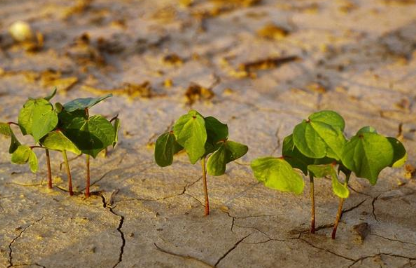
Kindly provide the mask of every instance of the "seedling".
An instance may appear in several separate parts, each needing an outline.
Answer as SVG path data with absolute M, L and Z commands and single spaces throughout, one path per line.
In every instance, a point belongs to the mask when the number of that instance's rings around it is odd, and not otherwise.
M 320 111 L 311 115 L 295 127 L 293 133 L 284 139 L 281 157 L 264 157 L 254 160 L 251 164 L 255 177 L 269 188 L 301 194 L 304 188 L 304 180 L 297 170 L 302 171 L 305 176 L 309 176 L 311 205 L 311 233 L 315 233 L 315 205 L 314 182 L 315 178 L 330 177 L 332 182 L 332 189 L 334 193 L 340 200 L 331 238 L 335 239 L 337 227 L 342 215 L 342 208 L 345 199 L 349 197 L 348 183 L 352 173 L 359 177 L 368 179 L 372 185 L 376 184 L 379 173 L 386 167 L 399 167 L 403 165 L 407 158 L 406 150 L 397 139 L 380 135 L 372 127 L 363 127 L 348 141 L 343 133 L 345 125 L 344 119 L 334 111 Z M 340 172 L 344 174 L 344 180 L 340 183 L 339 176 Z
M 214 117 L 204 117 L 195 110 L 191 110 L 186 114 L 180 117 L 174 124 L 173 129 L 159 136 L 156 142 L 155 151 L 155 161 L 159 166 L 164 167 L 171 165 L 173 161 L 173 156 L 179 152 L 185 150 L 192 165 L 195 164 L 199 159 L 201 163 L 203 183 L 205 199 L 205 216 L 209 215 L 209 202 L 207 180 L 207 174 L 214 176 L 219 176 L 225 173 L 227 164 L 245 155 L 248 150 L 248 146 L 232 141 L 228 140 L 228 126 L 222 123 Z
M 72 182 L 72 178 L 68 161 L 67 152 L 71 152 L 79 155 L 83 153 L 87 155 L 86 159 L 87 169 L 87 178 L 86 197 L 89 196 L 90 179 L 89 158 L 90 155 L 95 158 L 99 152 L 111 145 L 115 146 L 118 140 L 117 134 L 120 126 L 120 120 L 116 117 L 110 121 L 114 121 L 114 126 L 106 119 L 100 115 L 89 117 L 89 108 L 112 95 L 108 95 L 98 98 L 94 98 L 76 99 L 64 105 L 57 103 L 53 106 L 50 101 L 56 93 L 55 89 L 52 94 L 44 98 L 28 99 L 19 113 L 18 123 L 11 122 L 7 123 L 0 123 L 0 134 L 10 137 L 11 141 L 9 151 L 12 155 L 11 160 L 13 163 L 20 164 L 28 163 L 32 172 L 37 172 L 38 168 L 38 161 L 33 149 L 38 148 L 44 149 L 46 153 L 46 161 L 48 173 L 48 187 L 52 189 L 52 179 L 49 150 L 53 150 L 61 152 L 63 156 L 68 178 L 68 193 L 73 196 Z M 30 135 L 34 138 L 36 145 L 32 146 L 22 145 L 17 139 L 12 130 L 11 125 L 18 125 L 23 135 Z

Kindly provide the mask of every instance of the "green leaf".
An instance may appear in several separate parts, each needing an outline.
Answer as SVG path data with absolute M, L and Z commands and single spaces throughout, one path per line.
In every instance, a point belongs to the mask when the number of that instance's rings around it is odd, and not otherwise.
M 183 149 L 183 147 L 179 145 L 176 141 L 175 135 L 171 132 L 167 132 L 158 137 L 156 141 L 154 156 L 156 162 L 159 166 L 164 167 L 171 165 L 173 161 L 173 155 L 177 153 Z
M 115 133 L 115 137 L 112 145 L 114 148 L 118 142 L 119 138 L 119 130 L 121 125 L 120 122 L 121 122 L 119 118 L 116 118 L 114 121 L 114 125 L 113 125 Z
M 11 129 L 9 124 L 7 123 L 0 122 L 0 134 L 4 135 L 5 136 L 10 137 L 11 135 L 12 130 Z
M 282 154 L 285 160 L 294 168 L 301 170 L 306 176 L 308 172 L 307 166 L 312 164 L 314 163 L 314 159 L 307 157 L 300 152 L 294 144 L 293 141 L 293 134 L 290 135 L 284 138 L 283 143 Z
M 313 173 L 315 177 L 320 178 L 327 176 L 331 176 L 332 182 L 332 187 L 334 194 L 341 198 L 348 198 L 349 196 L 349 191 L 346 185 L 339 182 L 337 174 L 334 165 L 328 164 L 330 165 L 312 165 L 308 166 L 309 171 Z
M 374 128 L 370 126 L 364 126 L 366 127 L 362 127 L 356 134 L 357 135 L 365 133 L 377 133 L 377 130 Z
M 107 147 L 113 144 L 115 137 L 115 133 L 113 125 L 105 118 L 100 115 L 96 115 L 86 119 L 83 117 L 76 117 L 68 124 L 63 126 L 64 133 L 82 152 L 82 153 L 90 155 L 95 158 L 98 154 L 100 152 Z
M 293 142 L 300 152 L 304 155 L 311 158 L 322 158 L 326 157 L 333 158 L 337 160 L 341 158 L 343 147 L 346 141 L 342 131 L 345 125 L 344 120 L 337 113 L 330 111 L 323 111 L 313 114 L 306 120 L 296 126 L 293 132 Z
M 220 147 L 208 158 L 207 165 L 207 170 L 209 175 L 216 176 L 223 175 L 226 170 L 226 164 L 235 160 L 245 155 L 248 150 L 247 146 L 239 143 L 228 140 L 222 143 Z
M 31 150 L 29 146 L 24 145 L 20 145 L 13 153 L 11 157 L 11 162 L 17 164 L 23 164 L 27 163 L 32 150 Z
M 38 159 L 36 155 L 33 151 L 34 150 L 30 150 L 29 159 L 28 157 L 29 166 L 32 172 L 35 173 L 38 171 Z
M 51 91 L 51 94 L 44 98 L 45 100 L 49 101 L 55 96 L 57 92 L 57 88 L 55 87 L 53 91 L 52 93 Z
M 11 131 L 11 141 L 9 149 L 9 153 L 11 154 L 15 152 L 21 144 L 16 137 L 12 130 Z
M 395 138 L 391 137 L 387 137 L 388 141 L 389 141 L 393 148 L 394 154 L 392 163 L 388 166 L 392 167 L 396 167 L 395 168 L 403 166 L 404 164 L 407 160 L 407 153 L 405 148 L 401 142 Z
M 351 170 L 359 177 L 368 179 L 373 186 L 377 183 L 378 176 L 382 169 L 391 165 L 394 163 L 394 153 L 392 145 L 388 139 L 376 133 L 363 133 L 355 136 L 348 142 L 346 143 L 343 151 L 342 160 L 344 166 Z
M 205 145 L 205 149 L 206 149 L 205 155 L 209 155 L 207 154 L 214 152 L 217 148 L 218 150 L 218 142 L 223 141 L 225 141 L 228 137 L 228 128 L 227 124 L 224 124 L 220 122 L 220 121 L 213 117 L 207 117 L 203 119 L 205 120 L 205 126 L 207 133 L 207 141 Z
M 95 98 L 79 98 L 71 101 L 63 105 L 64 109 L 68 112 L 72 112 L 78 110 L 84 110 L 88 108 L 88 109 L 92 107 L 102 101 L 110 97 L 112 97 L 112 93 L 107 95 Z
M 68 151 L 78 155 L 82 154 L 81 153 L 81 152 L 73 142 L 60 131 L 57 131 L 59 130 L 48 133 L 48 134 L 42 141 L 42 145 L 48 149 L 58 151 Z
M 29 99 L 24 105 L 22 109 L 20 110 L 18 119 L 19 125 L 24 136 L 31 133 L 37 142 L 38 141 L 57 126 L 58 122 L 58 117 L 51 104 L 47 100 L 43 99 Z
M 293 169 L 289 163 L 282 159 L 271 157 L 263 157 L 255 160 L 251 163 L 251 167 L 257 180 L 264 183 L 267 187 L 281 191 L 287 191 L 292 192 L 296 194 L 302 194 L 304 186 L 304 182 L 302 176 L 295 171 Z
M 207 132 L 205 128 L 205 121 L 203 117 L 199 113 L 192 109 L 188 114 L 182 116 L 175 122 L 174 129 L 174 134 L 178 143 L 185 148 L 191 163 L 194 164 L 205 154 L 205 144 L 207 140 Z

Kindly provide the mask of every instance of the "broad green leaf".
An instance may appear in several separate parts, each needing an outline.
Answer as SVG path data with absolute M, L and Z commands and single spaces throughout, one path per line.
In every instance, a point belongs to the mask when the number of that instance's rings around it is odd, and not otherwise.
M 11 129 L 9 124 L 7 123 L 0 122 L 0 134 L 4 135 L 8 137 L 12 136 L 11 135 Z
M 117 117 L 114 121 L 114 125 L 115 137 L 112 145 L 113 145 L 114 148 L 115 146 L 118 142 L 119 138 L 119 130 L 121 125 L 120 124 L 120 119 L 118 118 Z
M 218 150 L 218 145 L 217 147 L 218 142 L 226 140 L 228 137 L 228 128 L 227 124 L 224 124 L 220 122 L 220 121 L 213 117 L 207 117 L 203 119 L 205 120 L 205 126 L 207 133 L 207 141 L 205 147 L 206 150 L 205 155 L 209 155 L 207 154 L 214 152 L 217 148 Z
M 29 166 L 32 172 L 35 173 L 38 171 L 38 159 L 36 155 L 33 151 L 34 150 L 30 150 L 29 159 L 28 157 Z
M 9 132 L 11 133 L 11 141 L 9 149 L 9 153 L 11 154 L 15 152 L 21 144 L 18 140 L 13 132 L 14 131 Z
M 96 115 L 86 119 L 83 117 L 76 117 L 67 125 L 63 125 L 64 133 L 82 152 L 82 153 L 90 155 L 95 158 L 98 154 L 100 152 L 107 147 L 113 144 L 115 137 L 115 133 L 113 125 L 105 118 L 100 115 Z
M 304 186 L 304 182 L 302 176 L 295 171 L 294 170 L 289 163 L 282 159 L 271 157 L 263 157 L 255 160 L 251 163 L 251 167 L 257 180 L 264 183 L 267 187 L 281 191 L 287 191 L 292 192 L 296 194 L 302 194 Z
M 85 111 L 86 110 L 77 110 L 72 112 L 68 112 L 65 110 L 63 110 L 58 114 L 60 125 L 63 129 L 64 128 L 72 123 L 72 121 L 77 120 L 85 120 L 87 119 L 87 115 Z
M 23 164 L 27 163 L 32 150 L 31 150 L 29 146 L 24 145 L 20 145 L 13 153 L 11 157 L 11 162 L 17 164 Z
M 110 97 L 112 97 L 112 93 L 107 95 L 95 98 L 79 98 L 71 101 L 63 105 L 64 109 L 68 112 L 72 112 L 78 110 L 84 110 L 88 108 L 88 109 L 92 107 L 102 101 Z
M 37 142 L 38 141 L 57 126 L 58 122 L 58 117 L 51 104 L 47 100 L 43 99 L 29 99 L 24 105 L 22 109 L 20 110 L 18 118 L 19 125 L 24 136 L 31 133 Z
M 346 143 L 343 151 L 342 160 L 343 164 L 349 169 L 353 171 L 357 176 L 368 179 L 373 186 L 377 183 L 378 176 L 382 169 L 391 165 L 392 165 L 394 158 L 393 146 L 387 138 L 375 133 L 363 133 L 353 137 L 351 140 Z
M 171 132 L 167 132 L 167 133 L 162 134 L 156 141 L 154 157 L 157 164 L 162 167 L 168 166 L 172 164 L 173 160 L 173 155 L 177 153 L 183 149 L 183 147 L 179 145 L 176 141 L 175 135 Z
M 403 166 L 404 164 L 407 160 L 407 153 L 405 148 L 401 142 L 395 138 L 391 137 L 387 137 L 388 141 L 389 141 L 393 148 L 394 154 L 392 164 L 391 162 L 390 167 L 395 167 L 395 168 Z
M 282 154 L 284 159 L 294 168 L 300 169 L 305 175 L 307 175 L 308 169 L 307 170 L 308 165 L 310 165 L 314 163 L 314 159 L 307 157 L 300 152 L 296 147 L 293 142 L 293 134 L 290 135 L 284 138 L 283 143 Z
M 48 133 L 48 134 L 42 141 L 42 145 L 48 149 L 58 151 L 68 151 L 78 155 L 82 154 L 81 153 L 81 152 L 73 142 L 68 138 L 60 131 L 57 131 L 59 130 Z
M 55 86 L 55 88 L 51 94 L 44 98 L 45 100 L 49 101 L 55 96 L 57 92 L 57 88 Z
M 337 174 L 334 166 L 330 164 L 328 165 L 312 165 L 308 166 L 309 171 L 313 173 L 315 177 L 320 178 L 327 176 L 331 176 L 332 183 L 332 187 L 334 194 L 341 198 L 348 198 L 349 196 L 349 191 L 346 185 L 343 184 L 339 182 Z
M 216 176 L 222 175 L 225 173 L 227 161 L 227 150 L 225 144 L 223 144 L 208 158 L 207 165 L 207 171 L 209 175 Z
M 208 158 L 207 165 L 207 170 L 209 175 L 215 176 L 224 175 L 226 168 L 226 164 L 235 160 L 245 155 L 248 150 L 247 146 L 239 143 L 227 140 L 229 141 L 222 142 L 221 146 Z
M 293 132 L 293 141 L 298 150 L 304 155 L 311 158 L 322 158 L 326 157 L 333 158 L 337 160 L 341 158 L 343 147 L 346 141 L 342 131 L 345 125 L 344 120 L 337 113 L 330 111 L 323 111 L 313 114 L 306 120 L 296 126 Z
M 370 126 L 364 126 L 366 127 L 362 127 L 356 134 L 357 135 L 365 133 L 377 133 L 377 130 L 374 128 Z
M 207 140 L 207 132 L 205 128 L 205 121 L 203 117 L 199 113 L 192 109 L 188 114 L 182 116 L 175 122 L 174 129 L 174 134 L 178 143 L 185 148 L 191 163 L 194 164 L 205 154 L 205 144 Z

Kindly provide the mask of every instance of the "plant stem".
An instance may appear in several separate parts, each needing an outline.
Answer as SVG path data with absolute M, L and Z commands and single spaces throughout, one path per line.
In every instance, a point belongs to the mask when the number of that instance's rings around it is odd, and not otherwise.
M 71 197 L 73 195 L 72 182 L 72 178 L 71 174 L 68 160 L 66 151 L 64 150 L 62 151 L 66 168 L 68 179 L 68 190 Z
M 202 171 L 203 175 L 203 182 L 205 198 L 205 216 L 208 216 L 209 214 L 209 200 L 208 193 L 207 182 L 206 171 L 205 158 L 204 156 L 201 160 Z
M 311 207 L 311 226 L 310 231 L 313 235 L 315 232 L 315 205 L 314 188 L 314 178 L 312 174 L 309 175 L 310 179 L 310 189 Z
M 337 228 L 340 220 L 342 216 L 342 212 L 343 204 L 345 200 L 344 198 L 339 198 L 339 204 L 337 213 L 333 229 L 332 234 L 332 239 L 335 239 L 336 237 Z M 346 178 L 344 185 L 347 186 L 348 184 L 349 179 L 351 174 L 348 174 L 347 173 Z
M 85 196 L 87 199 L 90 195 L 90 157 L 87 153 L 86 158 L 86 187 Z
M 51 170 L 50 157 L 49 150 L 47 149 L 45 149 L 46 156 L 46 160 L 48 180 L 48 188 L 51 189 L 52 189 L 52 175 Z

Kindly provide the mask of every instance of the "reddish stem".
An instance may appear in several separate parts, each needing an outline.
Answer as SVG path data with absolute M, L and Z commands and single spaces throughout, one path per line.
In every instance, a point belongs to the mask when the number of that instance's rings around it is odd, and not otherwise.
M 45 149 L 46 155 L 46 160 L 48 180 L 48 188 L 51 189 L 52 189 L 52 177 L 51 170 L 50 157 L 49 150 L 47 149 Z
M 86 155 L 86 173 L 87 171 L 86 180 L 86 187 L 85 196 L 87 199 L 90 195 L 90 156 L 88 155 Z
M 336 237 L 337 228 L 340 220 L 342 216 L 342 212 L 343 204 L 345 199 L 344 198 L 340 198 L 337 214 L 332 233 L 332 239 L 335 239 Z
M 310 231 L 313 235 L 315 232 L 315 206 L 314 189 L 314 179 L 313 175 L 310 174 L 310 189 L 311 207 L 311 226 Z
M 208 189 L 207 185 L 206 168 L 205 162 L 205 158 L 204 156 L 201 160 L 201 164 L 203 176 L 204 196 L 205 194 L 205 216 L 208 216 L 210 212 L 209 205 Z

